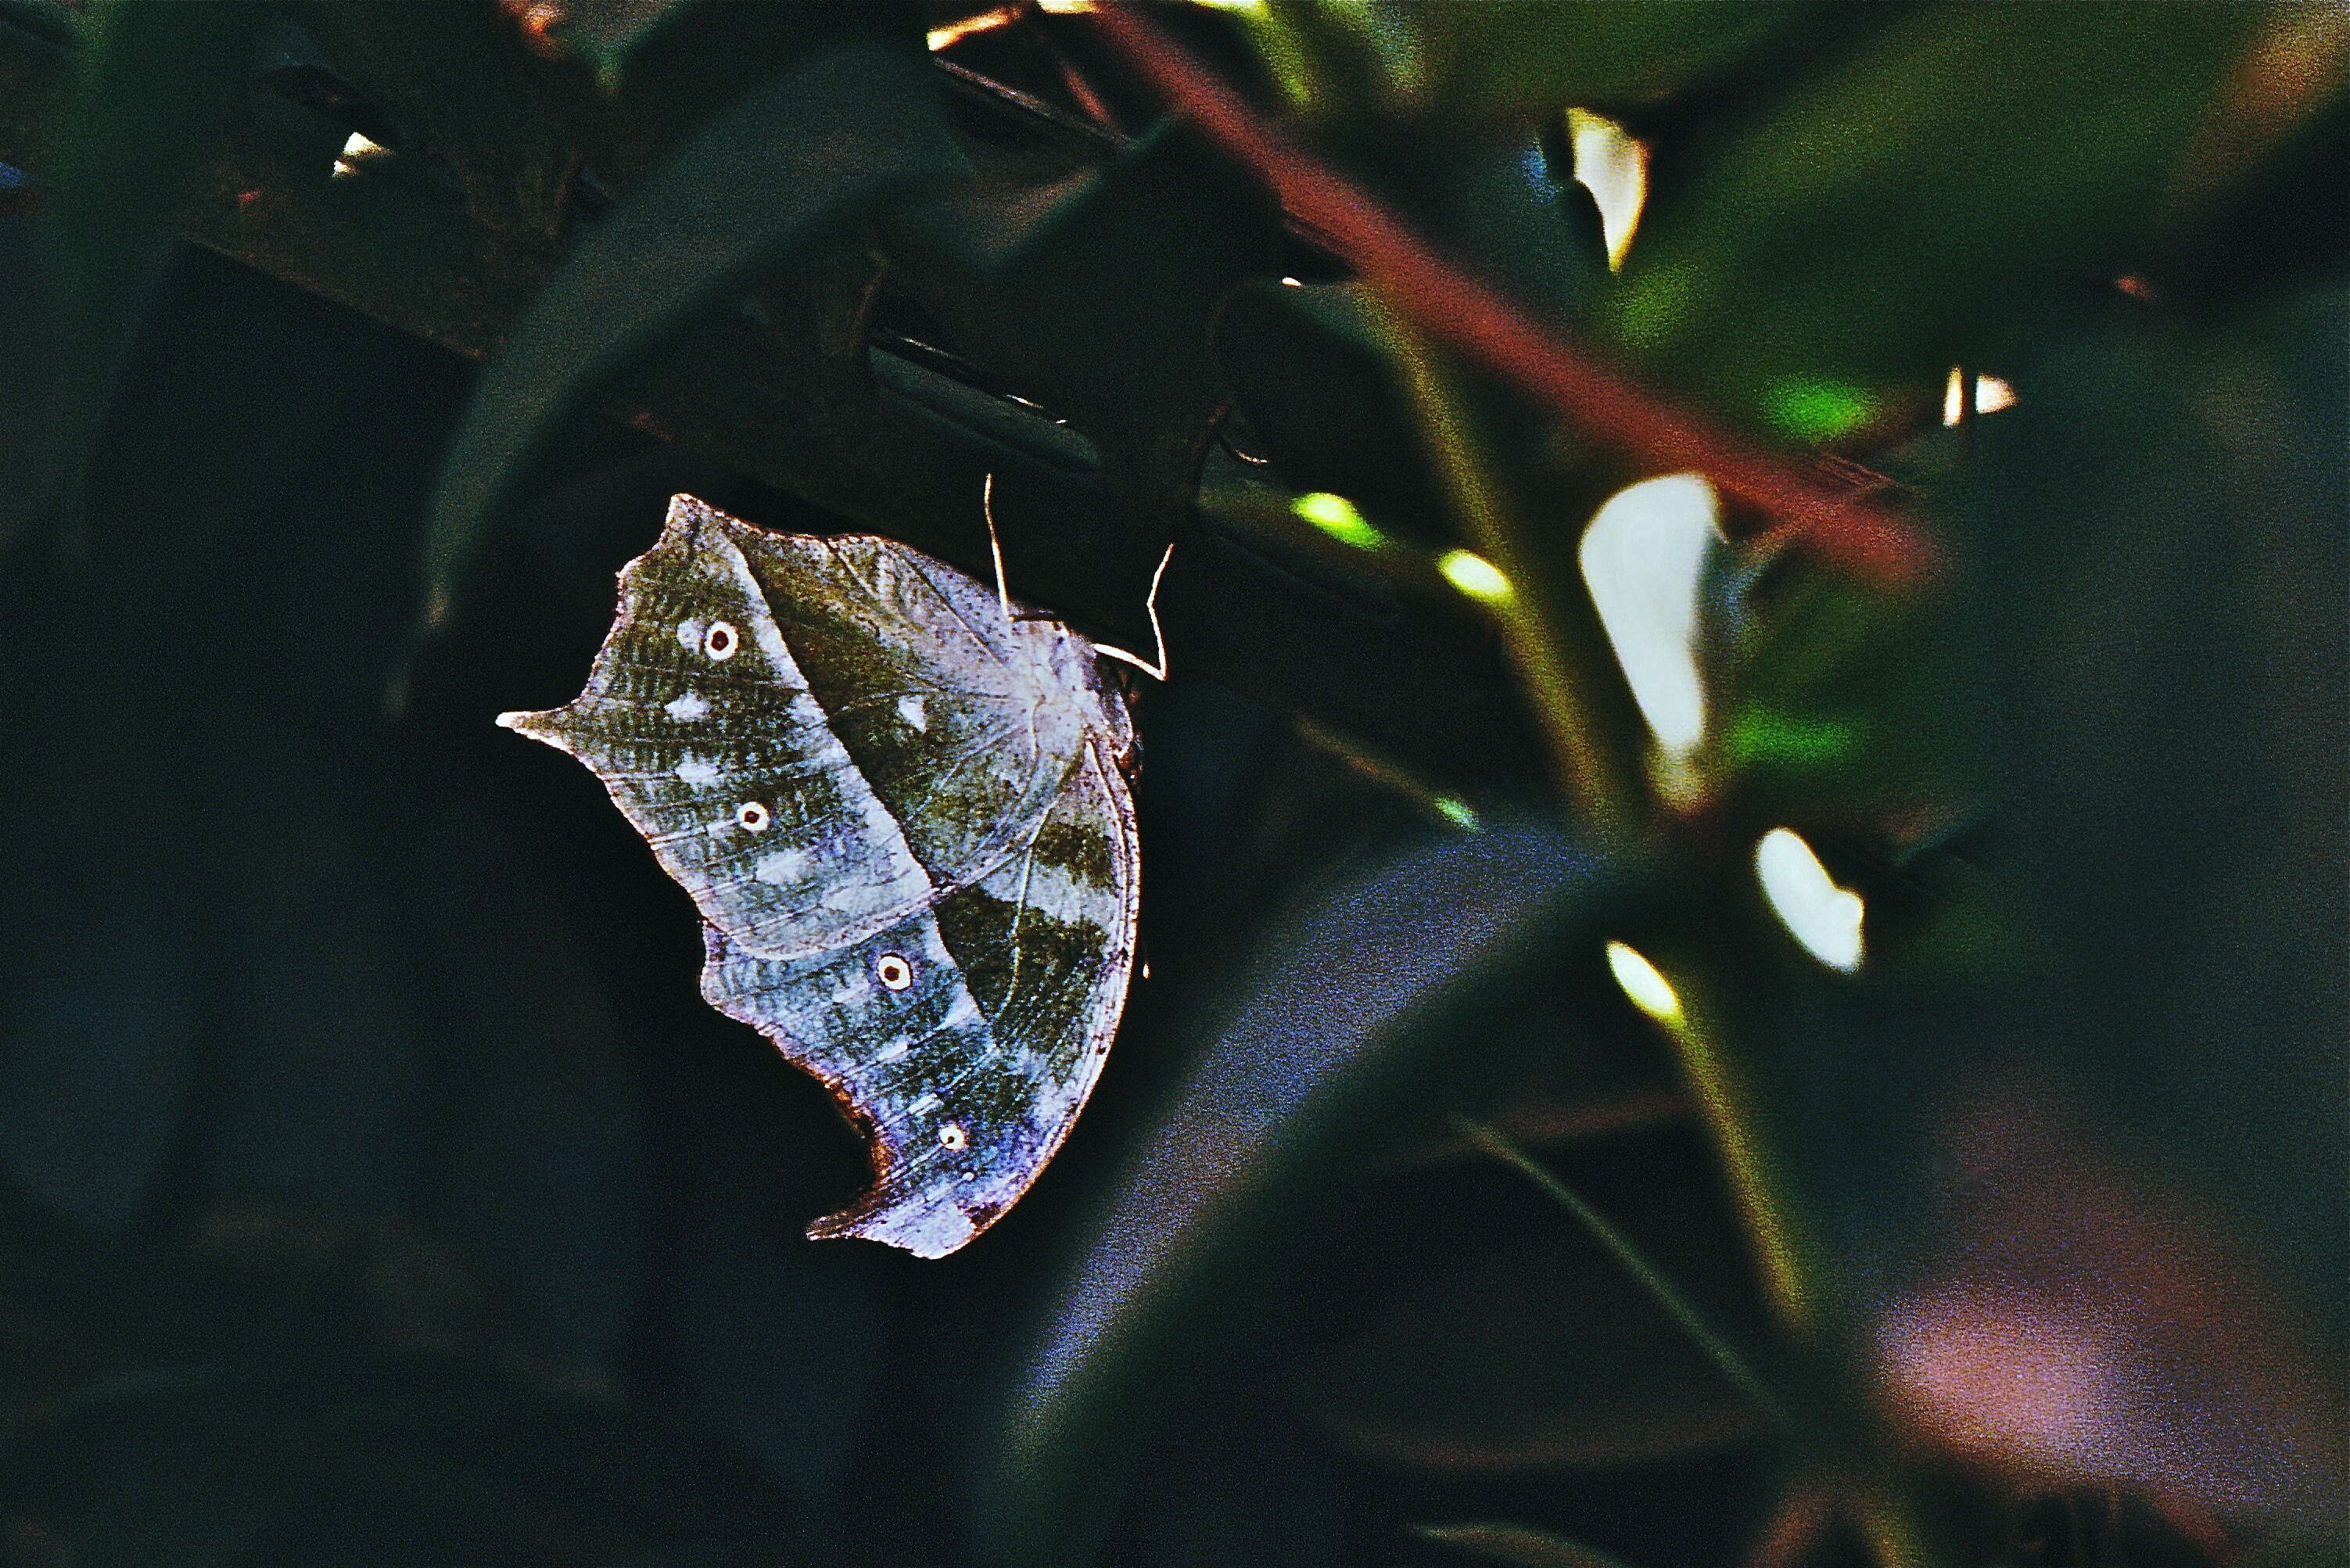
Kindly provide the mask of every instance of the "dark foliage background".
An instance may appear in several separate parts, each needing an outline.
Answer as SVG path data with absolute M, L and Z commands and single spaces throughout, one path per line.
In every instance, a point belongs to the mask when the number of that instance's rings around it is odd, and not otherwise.
M 2340 1560 L 2345 1332 L 2345 437 L 2341 29 L 2295 7 L 2072 7 L 1749 5 L 1694 32 L 1673 6 L 1277 7 L 1256 31 L 1187 7 L 1158 13 L 1182 44 L 1441 247 L 1741 440 L 1860 463 L 1950 567 L 1922 594 L 1887 587 L 1730 489 L 1700 641 L 1717 721 L 1694 804 L 1662 788 L 1572 555 L 1585 516 L 1657 462 L 1578 435 L 1293 210 L 1242 152 L 1159 119 L 1166 86 L 1087 17 L 1016 8 L 922 60 L 920 31 L 966 16 L 762 5 L 10 5 L 0 8 L 0 1554 L 23 1563 L 2180 1563 Z M 824 1092 L 698 1001 L 695 919 L 583 769 L 489 722 L 568 699 L 673 491 L 783 531 L 878 527 L 982 568 L 978 475 L 1001 475 L 1013 590 L 1131 647 L 1161 545 L 1176 680 L 1142 692 L 1145 981 L 1081 1129 L 1032 1195 L 976 1246 L 936 1264 L 800 1234 L 868 1176 Z M 1754 886 L 1755 836 L 1792 823 L 1869 906 L 1868 966 L 1852 981 L 1804 958 Z M 1566 101 L 1611 113 L 1652 148 L 1643 250 L 1612 277 L 1555 113 Z M 1480 1127 L 1565 1179 L 1794 1410 L 1777 1426 L 1574 1216 L 1479 1141 Z M 1732 1066 L 1721 1079 L 1627 1003 L 1601 953 L 1617 937 L 1657 960 Z M 2016 407 L 1942 430 L 1931 409 L 1950 364 L 2012 382 Z M 1521 594 L 1499 618 L 1445 586 L 1436 562 L 1464 545 L 1502 562 Z M 2240 133 L 2212 108 L 2266 47 L 2290 109 Z M 1349 495 L 1380 543 L 1360 549 L 1290 511 L 1304 491 Z M 1772 1272 L 1782 1222 L 1822 1303 L 1807 1316 Z M 2179 147 L 2214 122 L 2219 171 L 2179 198 Z M 1766 1143 L 1783 1183 L 1742 1178 L 1738 1137 Z M 1826 726 L 1851 747 L 1735 749 Z M 354 130 L 389 161 L 336 179 Z

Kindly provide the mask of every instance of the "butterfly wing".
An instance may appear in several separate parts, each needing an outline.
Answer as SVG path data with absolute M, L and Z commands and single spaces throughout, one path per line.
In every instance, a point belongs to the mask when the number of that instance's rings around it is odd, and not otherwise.
M 1066 1137 L 1098 1075 L 1132 971 L 1139 877 L 1134 819 L 1123 770 L 1133 739 L 1122 697 L 1103 687 L 1090 648 L 1057 622 L 1007 618 L 994 596 L 946 566 L 884 539 L 770 535 L 681 496 L 660 542 L 623 574 L 623 610 L 580 700 L 551 713 L 507 716 L 514 727 L 574 753 L 593 767 L 706 918 L 703 996 L 828 1084 L 871 1139 L 878 1182 L 858 1203 L 813 1225 L 811 1236 L 863 1236 L 935 1258 L 960 1248 L 1025 1191 Z M 732 802 L 788 801 L 749 854 Z M 714 674 L 708 633 L 721 620 L 745 639 Z M 759 854 L 804 856 L 790 878 L 762 875 Z
M 854 947 L 815 957 L 776 961 L 749 952 L 710 928 L 702 994 L 717 1009 L 765 1033 L 787 1056 L 824 1079 L 871 1137 L 879 1179 L 858 1203 L 811 1226 L 811 1237 L 860 1236 L 935 1258 L 961 1247 L 1024 1194 L 1066 1137 L 1100 1075 L 1132 971 L 1139 882 L 1134 819 L 1121 773 L 1105 747 L 1091 745 L 1016 855 L 924 912 Z M 891 992 L 874 978 L 894 959 L 910 969 L 911 983 Z
M 931 902 L 931 884 L 899 827 L 835 733 L 775 621 L 735 535 L 746 526 L 681 496 L 658 543 L 622 571 L 620 611 L 580 697 L 558 710 L 502 715 L 500 722 L 575 755 L 595 772 L 671 876 L 688 890 L 704 919 L 751 951 L 778 958 L 831 952 L 899 923 Z
M 1024 843 L 1092 741 L 1107 733 L 1122 751 L 1128 743 L 1125 703 L 1096 680 L 1092 650 L 1055 621 L 1008 618 L 1001 599 L 983 584 L 897 542 L 875 536 L 763 535 L 746 553 L 834 728 L 899 823 L 940 897 L 984 877 Z

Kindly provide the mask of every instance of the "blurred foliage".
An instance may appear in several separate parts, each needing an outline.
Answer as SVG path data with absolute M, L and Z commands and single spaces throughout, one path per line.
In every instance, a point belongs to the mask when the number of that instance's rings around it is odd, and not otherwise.
M 23 1563 L 1814 1563 L 2067 1565 L 2341 1561 L 2345 1544 L 2350 779 L 2345 771 L 2350 21 L 2335 5 L 1281 1 L 1217 6 L 740 0 L 0 0 L 0 1555 Z M 1177 677 L 1139 695 L 1149 961 L 1095 1106 L 1040 1189 L 975 1249 L 933 1266 L 800 1237 L 859 1177 L 825 1096 L 695 999 L 692 916 L 583 774 L 494 732 L 490 715 L 567 697 L 672 489 L 781 529 L 878 528 L 984 574 L 980 481 L 992 473 L 1012 591 L 1103 638 L 1145 647 L 1144 587 L 1174 540 L 1160 609 Z M 1583 526 L 1645 467 L 1459 349 L 1458 302 L 1397 290 L 1273 197 L 1284 136 L 1573 353 L 1600 356 L 1694 428 L 1885 506 L 1939 562 L 1904 582 L 1836 565 L 1778 515 L 1728 504 L 1690 595 L 1709 727 L 1685 754 L 1653 744 L 1584 584 Z M 1756 878 L 1757 840 L 1783 826 L 1866 909 L 1856 974 L 1814 961 Z M 1575 166 L 1567 109 L 1617 122 L 1642 153 L 1646 204 L 1619 272 Z M 1168 112 L 1220 82 L 1241 106 L 1223 130 Z M 2012 408 L 1936 405 L 1981 374 L 2013 387 Z M 1660 988 L 1627 999 L 1607 942 L 1637 948 Z

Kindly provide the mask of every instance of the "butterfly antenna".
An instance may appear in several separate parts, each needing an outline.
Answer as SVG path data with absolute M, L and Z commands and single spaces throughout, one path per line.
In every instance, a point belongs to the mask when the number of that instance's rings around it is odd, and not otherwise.
M 1110 645 L 1097 643 L 1093 645 L 1097 654 L 1126 663 L 1163 683 L 1169 679 L 1165 641 L 1157 609 L 1157 602 L 1162 579 L 1172 556 L 1174 544 L 1171 540 L 1154 572 L 1146 603 L 1146 612 L 1152 630 L 1157 663 L 1151 663 L 1127 650 Z
M 991 472 L 984 477 L 983 488 L 983 514 L 987 527 L 999 602 L 1006 631 L 1011 631 L 1013 624 L 999 535 L 993 514 L 992 498 L 994 475 Z

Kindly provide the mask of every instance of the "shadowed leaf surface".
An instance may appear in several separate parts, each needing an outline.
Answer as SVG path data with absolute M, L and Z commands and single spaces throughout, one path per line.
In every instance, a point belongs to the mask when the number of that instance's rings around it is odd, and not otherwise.
M 991 1561 L 1055 1563 L 1082 1554 L 1107 1523 L 1135 1458 L 1145 1413 L 1180 1397 L 1187 1369 L 1215 1346 L 1245 1339 L 1243 1325 L 1290 1228 L 1308 1223 L 1392 1118 L 1475 1091 L 1458 1079 L 1474 1071 L 1476 1020 L 1504 1008 L 1529 966 L 1552 951 L 1558 931 L 1590 918 L 1603 897 L 1603 870 L 1593 858 L 1549 831 L 1516 826 L 1409 853 L 1318 898 L 1270 943 L 1247 986 L 1195 1066 L 1190 1088 L 1143 1141 L 1047 1323 L 1043 1347 L 1022 1378 L 983 1526 Z

